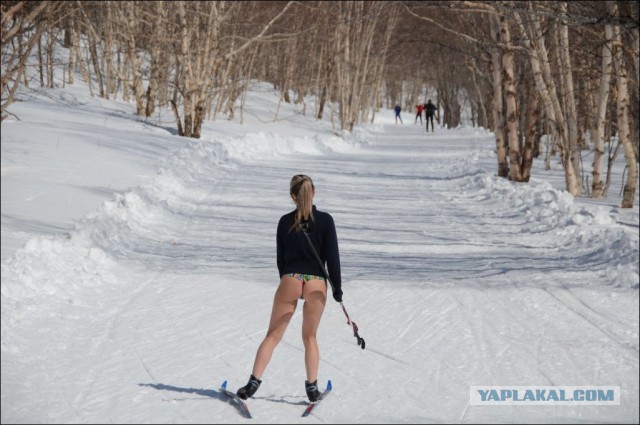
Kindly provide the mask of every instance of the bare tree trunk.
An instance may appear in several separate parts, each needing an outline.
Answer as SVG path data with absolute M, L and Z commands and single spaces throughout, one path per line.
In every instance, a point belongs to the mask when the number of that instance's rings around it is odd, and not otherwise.
M 290 60 L 289 49 L 285 48 L 281 50 L 281 71 L 279 74 L 281 78 L 279 85 L 280 90 L 280 94 L 276 111 L 273 122 L 277 122 L 281 106 L 283 99 L 286 103 L 290 103 L 289 91 L 289 87 L 290 73 L 292 67 L 287 65 L 287 62 Z
M 42 45 L 42 41 L 44 34 L 41 33 L 38 38 L 37 46 L 38 66 L 40 85 L 41 89 L 45 87 L 45 72 L 44 67 L 45 69 L 45 61 L 43 53 Z M 26 81 L 24 85 L 28 87 L 28 83 Z
M 607 158 L 607 170 L 605 182 L 602 197 L 608 197 L 608 192 L 612 182 L 612 174 L 613 166 L 617 157 L 620 146 L 619 140 L 617 143 L 609 143 Z M 610 133 L 611 126 L 607 127 L 607 132 L 606 139 L 611 141 L 612 137 Z
M 376 34 L 378 18 L 380 9 L 374 12 L 375 19 L 370 19 L 369 24 L 368 39 L 365 50 L 363 62 L 361 66 L 362 70 L 360 81 L 360 87 L 358 93 L 356 106 L 359 112 L 353 116 L 353 121 L 357 123 L 366 122 L 371 103 L 370 96 L 371 89 L 374 81 L 376 65 L 372 58 L 372 54 L 374 38 Z
M 617 24 L 613 29 L 614 33 L 615 53 L 615 64 L 617 72 L 617 89 L 618 93 L 617 102 L 617 114 L 619 138 L 622 146 L 627 166 L 627 179 L 624 187 L 621 208 L 633 208 L 635 199 L 635 195 L 637 184 L 637 164 L 635 152 L 630 139 L 630 127 L 628 115 L 629 105 L 629 98 L 627 78 L 627 70 L 624 62 L 622 39 L 620 33 L 620 28 Z
M 350 36 L 350 26 L 348 23 L 352 20 L 353 8 L 354 8 L 353 1 L 348 1 L 341 3 L 341 15 L 345 16 L 345 20 L 338 25 L 338 39 L 339 43 L 338 52 L 340 52 L 337 64 L 338 72 L 337 87 L 340 98 L 339 105 L 339 114 L 341 129 L 345 129 L 348 125 L 347 121 L 350 114 L 349 108 L 350 104 L 351 94 L 353 87 L 350 83 L 350 72 L 353 68 L 351 55 Z
M 574 170 L 573 165 L 570 159 L 570 144 L 567 132 L 567 126 L 565 118 L 560 102 L 550 65 L 550 63 L 539 16 L 530 16 L 535 34 L 535 43 L 544 75 L 544 79 L 549 82 L 550 88 L 549 92 L 551 103 L 555 111 L 555 121 L 558 132 L 562 161 L 565 172 L 565 178 L 566 190 L 574 196 L 580 195 L 580 181 Z
M 323 118 L 324 108 L 328 95 L 328 88 L 330 84 L 331 77 L 333 65 L 333 62 L 328 61 L 326 66 L 326 70 L 325 75 L 323 78 L 324 82 L 323 81 L 321 92 L 317 113 L 317 117 L 320 121 Z
M 328 52 L 329 50 L 328 41 L 323 41 L 320 53 L 320 58 L 317 73 L 317 92 L 319 93 L 319 97 L 317 101 L 317 106 L 316 115 L 317 119 L 321 120 L 323 116 L 325 103 L 328 95 L 327 90 L 330 83 L 330 79 L 332 67 L 332 59 Z
M 498 177 L 507 177 L 509 174 L 509 166 L 506 155 L 505 142 L 505 128 L 503 107 L 502 76 L 502 57 L 501 50 L 498 46 L 501 42 L 501 34 L 499 18 L 494 15 L 490 15 L 491 30 L 491 34 L 494 44 L 491 49 L 493 84 L 493 112 L 494 132 L 496 139 L 496 149 L 498 165 Z
M 167 13 L 164 1 L 158 1 L 152 3 L 155 8 L 156 15 L 154 21 L 154 34 L 150 42 L 149 50 L 151 63 L 149 81 L 146 94 L 146 99 L 145 116 L 149 117 L 153 115 L 158 99 L 161 74 L 161 67 L 167 68 L 169 65 L 166 61 L 166 55 L 163 51 L 162 44 L 162 38 L 165 30 L 163 23 L 167 17 Z M 164 80 L 162 83 L 167 84 Z
M 136 104 L 136 114 L 139 116 L 145 116 L 145 109 L 144 92 L 142 82 L 142 62 L 137 52 L 136 35 L 139 25 L 137 18 L 135 2 L 127 2 L 123 5 L 126 9 L 126 15 L 122 15 L 123 19 L 126 24 L 127 32 L 126 36 L 127 46 L 127 52 L 128 60 L 133 78 L 131 87 Z
M 76 62 L 80 68 L 82 76 L 84 81 L 88 86 L 90 91 L 90 95 L 93 96 L 93 90 L 89 71 L 88 66 L 85 62 L 86 62 L 83 57 L 80 46 L 80 39 L 76 31 L 74 34 L 75 36 L 74 48 L 76 52 Z
M 244 124 L 244 107 L 246 99 L 246 96 L 252 80 L 252 76 L 254 71 L 254 66 L 255 60 L 257 56 L 258 49 L 256 46 L 251 54 L 251 55 L 247 69 L 246 73 L 246 77 L 242 91 L 240 105 L 240 124 Z
M 351 109 L 350 124 L 350 132 L 356 123 L 367 120 L 363 114 L 366 110 L 369 103 L 365 99 L 365 90 L 367 87 L 367 77 L 373 73 L 371 69 L 370 61 L 373 41 L 376 30 L 380 9 L 379 7 L 380 3 L 375 3 L 371 2 L 370 7 L 371 17 L 367 20 L 360 33 L 360 43 L 358 50 L 360 54 L 357 68 L 358 72 L 354 78 L 355 93 Z M 366 10 L 361 13 L 366 13 Z
M 124 64 L 121 60 L 123 53 L 120 51 L 118 51 L 117 56 L 117 63 L 116 67 L 118 75 L 118 83 L 116 89 L 116 93 L 121 84 L 122 86 L 122 98 L 124 102 L 129 102 L 130 96 L 130 85 L 129 72 L 128 55 L 124 54 Z
M 633 42 L 632 54 L 635 73 L 635 80 L 632 79 L 633 83 L 631 91 L 632 95 L 630 98 L 632 115 L 633 120 L 631 124 L 631 139 L 634 145 L 637 159 L 640 160 L 640 89 L 639 91 L 640 83 L 640 38 L 638 26 L 636 25 L 630 31 Z M 635 20 L 638 21 L 638 9 L 636 8 Z
M 95 73 L 98 82 L 99 92 L 99 96 L 103 98 L 105 97 L 104 84 L 100 67 L 100 62 L 98 57 L 97 48 L 97 44 L 99 43 L 99 39 L 89 35 L 89 51 Z
M 108 100 L 113 93 L 115 99 L 115 78 L 118 73 L 114 70 L 113 61 L 113 50 L 114 46 L 113 37 L 113 21 L 112 2 L 107 0 L 105 7 L 106 7 L 107 18 L 105 23 L 104 46 L 103 54 L 105 62 L 105 98 Z
M 503 72 L 503 81 L 506 104 L 506 132 L 509 149 L 510 166 L 509 179 L 518 182 L 522 182 L 522 175 L 520 165 L 520 144 L 518 128 L 517 96 L 515 83 L 514 58 L 514 54 L 511 45 L 511 37 L 508 22 L 505 17 L 501 17 L 500 27 L 501 29 L 501 39 L 505 46 L 502 58 Z
M 478 122 L 479 126 L 486 126 L 488 121 L 487 118 L 487 114 L 484 103 L 483 99 L 482 92 L 478 83 L 478 76 L 482 74 L 478 68 L 474 58 L 472 57 L 467 60 L 467 67 L 471 74 L 472 82 L 475 92 L 476 103 L 478 107 Z
M 81 6 L 81 10 L 84 18 L 82 22 L 85 30 L 84 33 L 87 40 L 87 48 L 89 55 L 90 61 L 93 66 L 96 77 L 99 87 L 99 96 L 104 98 L 104 87 L 101 68 L 100 70 L 100 62 L 97 51 L 97 44 L 100 43 L 100 36 L 95 28 L 94 23 L 88 14 L 83 8 L 87 5 L 84 3 L 79 3 Z M 87 69 L 89 69 L 89 60 L 87 60 Z
M 174 74 L 173 87 L 173 91 L 171 100 L 169 101 L 176 120 L 177 134 L 180 136 L 184 136 L 184 131 L 182 127 L 181 119 L 178 108 L 178 96 L 180 88 L 179 84 L 180 74 L 181 76 L 180 62 L 176 62 L 176 68 Z
M 57 29 L 51 28 L 48 35 L 47 40 L 47 67 L 46 65 L 47 73 L 47 87 L 51 88 L 55 87 L 54 79 L 55 51 L 55 47 L 57 39 Z
M 215 110 L 214 113 L 214 120 L 218 112 L 222 111 L 222 106 L 224 102 L 225 98 L 224 99 L 225 94 L 223 92 L 223 88 L 220 88 Z M 222 81 L 226 81 L 231 71 L 232 64 L 232 60 L 226 60 L 226 66 L 223 73 L 222 77 Z M 280 104 L 282 97 L 282 92 L 278 105 L 278 109 L 279 111 Z M 276 111 L 276 118 L 278 114 Z
M 189 51 L 190 38 L 189 31 L 190 26 L 187 26 L 186 11 L 186 5 L 184 0 L 175 2 L 178 9 L 178 17 L 180 25 L 180 37 L 179 62 L 182 72 L 182 81 L 183 113 L 183 120 L 184 124 L 182 134 L 187 137 L 191 137 L 192 133 L 192 121 L 194 107 L 193 102 L 192 71 L 192 66 L 190 62 Z M 174 109 L 176 108 L 174 102 Z
M 180 136 L 184 136 L 184 130 L 183 130 L 180 116 L 175 98 L 170 101 L 172 108 L 173 113 L 174 111 L 174 116 L 176 120 L 176 123 L 179 137 Z
M 581 148 L 577 122 L 577 113 L 576 109 L 572 68 L 568 35 L 568 27 L 566 21 L 567 3 L 562 1 L 559 5 L 562 16 L 559 27 L 560 49 L 560 55 L 563 71 L 564 91 L 563 95 L 566 100 L 566 115 L 571 160 L 575 174 L 581 176 L 581 157 L 580 152 Z M 580 185 L 577 185 L 578 192 L 573 195 L 576 196 L 580 194 Z
M 373 123 L 375 118 L 375 114 L 379 107 L 379 98 L 381 91 L 384 72 L 392 37 L 399 19 L 399 9 L 392 9 L 387 17 L 383 48 L 381 54 L 381 59 L 376 68 L 376 74 L 373 87 L 375 95 L 371 100 L 373 103 L 372 108 L 371 123 Z
M 528 98 L 525 125 L 525 140 L 523 148 L 521 172 L 523 182 L 529 182 L 531 175 L 536 139 L 538 132 L 537 126 L 540 121 L 539 100 L 539 96 L 536 89 L 534 81 L 530 81 L 527 92 Z
M 75 26 L 76 19 L 73 15 L 69 17 L 67 31 L 68 41 L 68 45 L 64 46 L 69 49 L 68 65 L 69 73 L 68 71 L 67 84 L 74 84 L 75 64 L 75 56 L 74 43 L 77 39 Z
M 596 110 L 596 114 L 593 127 L 591 134 L 594 147 L 594 153 L 592 191 L 592 198 L 599 198 L 603 196 L 604 192 L 604 184 L 602 178 L 602 163 L 604 155 L 604 134 L 607 104 L 609 97 L 609 91 L 612 68 L 613 29 L 611 25 L 605 25 L 605 41 L 602 48 L 602 60 L 600 82 Z M 612 8 L 616 8 L 615 3 L 608 1 L 607 5 L 610 13 L 612 13 Z
M 562 161 L 565 173 L 565 185 L 568 192 L 575 196 L 580 193 L 580 182 L 575 173 L 569 155 L 569 147 L 566 129 L 566 125 L 555 86 L 543 35 L 538 16 L 531 14 L 527 16 L 527 24 L 531 32 L 527 30 L 519 13 L 515 12 L 514 17 L 523 36 L 523 42 L 530 51 L 530 61 L 537 88 L 545 108 L 546 115 L 550 122 L 554 124 L 554 128 L 559 139 L 558 145 L 561 149 Z

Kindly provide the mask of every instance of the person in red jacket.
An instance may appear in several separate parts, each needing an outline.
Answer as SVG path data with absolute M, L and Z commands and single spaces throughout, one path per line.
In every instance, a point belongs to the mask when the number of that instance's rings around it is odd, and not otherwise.
M 419 104 L 417 105 L 416 106 L 417 113 L 414 124 L 417 124 L 417 120 L 419 117 L 422 125 L 422 113 L 424 109 L 424 105 L 423 104 Z

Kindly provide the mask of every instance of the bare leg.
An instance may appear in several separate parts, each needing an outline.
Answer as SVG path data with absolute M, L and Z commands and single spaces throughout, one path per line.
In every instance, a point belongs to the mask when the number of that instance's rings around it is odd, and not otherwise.
M 305 364 L 307 375 L 307 380 L 314 383 L 317 379 L 319 364 L 319 353 L 316 335 L 322 314 L 326 303 L 327 291 L 327 287 L 325 282 L 321 280 L 311 280 L 305 284 L 303 291 L 305 302 L 303 308 L 302 336 L 305 349 Z
M 253 368 L 253 376 L 260 379 L 270 360 L 274 350 L 282 338 L 297 306 L 297 301 L 302 294 L 302 284 L 295 278 L 288 276 L 284 276 L 281 280 L 274 298 L 270 322 L 267 334 L 260 346 L 257 352 Z

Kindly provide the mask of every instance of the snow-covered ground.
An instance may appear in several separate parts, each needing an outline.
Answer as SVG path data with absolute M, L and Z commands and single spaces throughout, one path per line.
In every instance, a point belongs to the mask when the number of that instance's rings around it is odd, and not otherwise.
M 530 184 L 517 184 L 495 177 L 494 136 L 483 129 L 438 130 L 428 134 L 405 113 L 405 126 L 394 125 L 392 111 L 380 111 L 375 124 L 358 126 L 351 135 L 333 131 L 328 112 L 323 123 L 312 119 L 313 102 L 307 104 L 308 117 L 300 114 L 301 106 L 284 105 L 273 123 L 278 96 L 266 84 L 257 84 L 248 96 L 243 125 L 223 119 L 205 124 L 201 141 L 176 137 L 167 111 L 147 121 L 134 117 L 132 105 L 91 97 L 82 85 L 27 94 L 10 109 L 21 119 L 2 122 L 2 347 L 2 423 L 339 423 L 578 422 L 639 423 L 639 236 L 639 208 L 618 209 L 623 159 L 619 158 L 610 197 L 599 201 L 567 195 L 557 158 L 548 172 L 538 158 Z M 307 173 L 316 182 L 316 207 L 332 214 L 337 226 L 343 270 L 344 304 L 368 345 L 360 350 L 339 306 L 330 298 L 319 331 L 321 381 L 331 378 L 335 391 L 308 418 L 300 419 L 306 397 L 300 307 L 264 375 L 262 387 L 249 403 L 255 419 L 243 419 L 217 388 L 226 379 L 233 390 L 246 383 L 258 345 L 265 334 L 278 277 L 275 261 L 275 234 L 278 217 L 294 208 L 287 191 L 292 174 Z M 469 406 L 470 386 L 605 385 L 621 387 L 620 406 Z

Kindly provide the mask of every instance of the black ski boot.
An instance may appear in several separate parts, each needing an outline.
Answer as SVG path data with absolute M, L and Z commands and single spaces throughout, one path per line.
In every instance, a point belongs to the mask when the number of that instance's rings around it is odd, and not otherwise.
M 245 400 L 254 395 L 260 386 L 262 381 L 258 379 L 251 375 L 249 380 L 246 386 L 239 388 L 236 394 L 242 399 Z
M 317 380 L 311 383 L 305 380 L 305 381 L 306 392 L 310 402 L 316 402 L 320 399 L 321 395 L 320 391 L 318 390 L 317 381 Z

